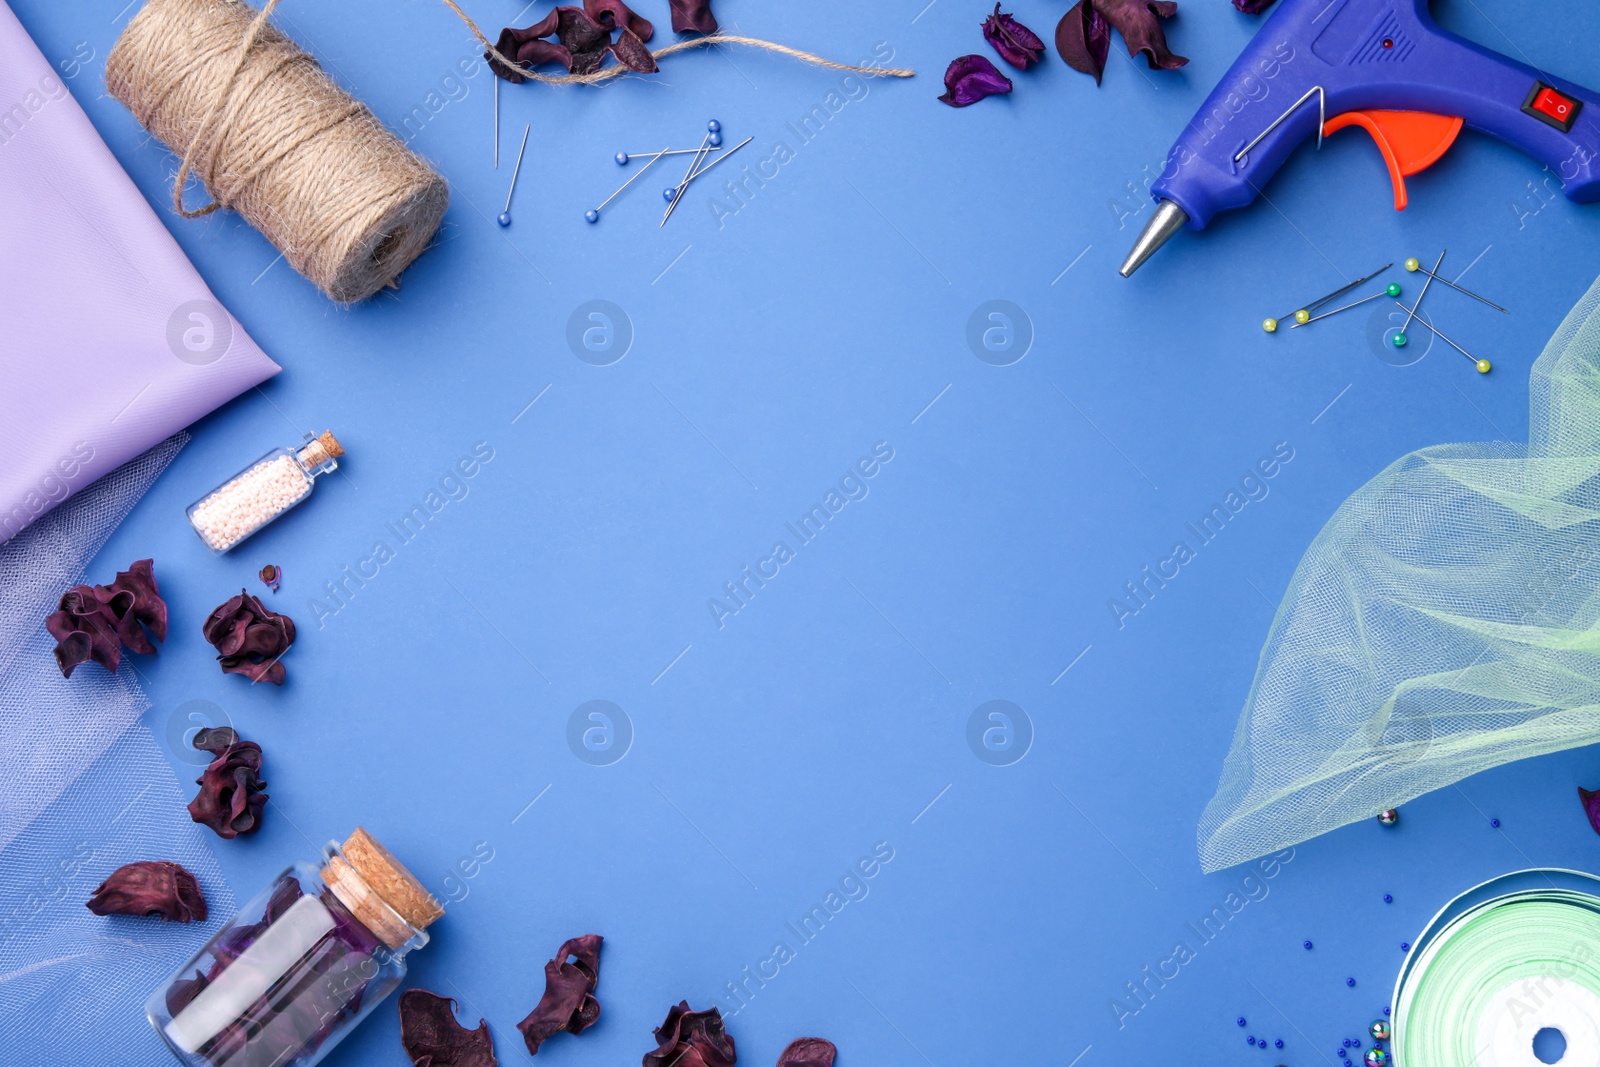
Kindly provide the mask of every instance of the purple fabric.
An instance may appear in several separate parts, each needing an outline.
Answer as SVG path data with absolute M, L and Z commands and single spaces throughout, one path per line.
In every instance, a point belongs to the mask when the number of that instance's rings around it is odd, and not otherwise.
M 279 370 L 217 301 L 7 5 L 0 0 L 0 304 L 4 321 L 0 352 L 0 542 L 6 541 L 57 504 Z

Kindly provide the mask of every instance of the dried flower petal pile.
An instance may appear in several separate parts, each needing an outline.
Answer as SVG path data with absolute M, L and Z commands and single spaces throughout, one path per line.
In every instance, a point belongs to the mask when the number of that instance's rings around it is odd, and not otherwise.
M 503 28 L 494 48 L 517 64 L 515 70 L 485 54 L 495 75 L 517 84 L 526 80 L 522 72 L 541 65 L 560 64 L 569 74 L 586 75 L 600 71 L 608 54 L 632 71 L 652 74 L 659 68 L 646 44 L 654 35 L 654 25 L 631 10 L 622 0 L 584 0 L 583 6 L 562 6 L 554 9 L 538 23 L 522 29 L 510 27 Z M 672 24 L 676 32 L 715 33 L 718 27 L 707 0 L 671 0 Z
M 737 1058 L 734 1040 L 725 1030 L 719 1010 L 714 1007 L 705 1011 L 691 1011 L 686 1001 L 671 1008 L 663 1024 L 654 1031 L 659 1048 L 643 1056 L 643 1067 L 733 1067 Z
M 1014 84 L 1006 77 L 984 56 L 973 54 L 957 58 L 949 65 L 943 79 L 947 91 L 937 99 L 953 107 L 965 107 L 993 95 L 1011 93 Z
M 281 659 L 295 639 L 295 625 L 289 617 L 268 610 L 257 597 L 241 589 L 241 594 L 232 598 L 214 610 L 203 626 L 204 638 L 217 649 L 223 672 L 242 674 L 254 682 L 267 681 L 281 686 L 287 675 Z
M 258 777 L 262 762 L 262 750 L 256 742 L 240 741 L 232 728 L 218 727 L 198 731 L 192 743 L 196 749 L 213 753 L 216 757 L 205 769 L 197 782 L 201 787 L 200 792 L 188 806 L 192 821 L 208 826 L 226 840 L 259 829 L 262 810 L 269 797 L 262 791 L 267 784 Z
M 152 559 L 136 561 L 127 571 L 120 572 L 110 586 L 75 585 L 61 597 L 58 610 L 47 616 L 46 628 L 59 644 L 53 653 L 64 676 L 69 678 L 77 665 L 91 659 L 114 673 L 119 667 L 123 645 L 135 652 L 152 655 L 157 652 L 148 635 L 164 642 L 167 630 L 167 607 L 154 580 Z
M 111 873 L 96 889 L 86 905 L 93 914 L 103 916 L 114 914 L 142 916 L 158 916 L 165 922 L 205 921 L 207 917 L 206 901 L 195 877 L 181 865 L 170 861 L 140 861 L 126 864 Z
M 536 1007 L 518 1026 L 523 1035 L 530 1055 L 534 1055 L 545 1040 L 562 1030 L 576 1035 L 591 1026 L 600 1017 L 600 1005 L 594 994 L 598 979 L 599 954 L 603 939 L 599 934 L 588 934 L 563 942 L 555 958 L 545 964 L 546 989 Z
M 457 1020 L 453 1012 L 455 1000 L 420 989 L 411 989 L 402 994 L 399 1001 L 402 1044 L 415 1067 L 496 1067 L 497 1062 L 487 1021 L 481 1019 L 477 1029 L 467 1030 Z

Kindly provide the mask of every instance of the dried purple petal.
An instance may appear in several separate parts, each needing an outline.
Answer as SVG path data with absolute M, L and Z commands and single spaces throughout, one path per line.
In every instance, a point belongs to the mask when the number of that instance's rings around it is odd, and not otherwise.
M 563 45 L 541 39 L 556 32 L 559 22 L 559 15 L 553 10 L 539 23 L 525 29 L 503 28 L 495 46 L 496 51 L 517 63 L 519 67 L 528 69 L 550 63 L 558 63 L 570 72 L 572 65 L 572 55 Z M 526 79 L 520 71 L 507 68 L 486 51 L 485 58 L 496 75 L 512 83 L 522 84 Z
M 156 654 L 149 635 L 164 642 L 169 618 L 153 574 L 153 560 L 136 561 L 128 570 L 119 573 L 110 586 L 76 585 L 63 594 L 57 609 L 46 618 L 46 629 L 58 642 L 54 655 L 65 678 L 80 664 L 91 659 L 114 673 L 119 668 L 122 646 L 143 654 Z
M 594 20 L 580 7 L 557 7 L 558 24 L 557 37 L 572 55 L 572 72 L 576 74 L 589 74 L 599 70 L 611 43 L 610 30 Z
M 295 640 L 296 633 L 292 618 L 268 610 L 258 598 L 241 589 L 241 594 L 227 601 L 214 610 L 203 626 L 204 638 L 216 648 L 223 672 L 243 674 L 253 682 L 266 681 L 282 686 L 287 673 L 280 660 Z
M 947 92 L 937 99 L 953 107 L 964 107 L 992 95 L 1011 93 L 1013 85 L 985 56 L 973 54 L 957 58 L 948 67 L 944 77 Z
M 599 934 L 588 934 L 563 942 L 555 958 L 545 964 L 546 989 L 536 1007 L 518 1026 L 523 1035 L 530 1055 L 535 1055 L 543 1041 L 563 1030 L 576 1035 L 591 1026 L 600 1016 L 600 1004 L 593 994 L 598 980 L 599 954 L 603 939 Z
M 1081 72 L 1092 75 L 1100 85 L 1109 49 L 1111 26 L 1090 0 L 1080 0 L 1063 17 L 1056 27 L 1055 40 L 1057 50 L 1068 65 Z
M 1233 0 L 1236 9 L 1247 14 L 1260 15 L 1274 0 Z
M 824 1039 L 816 1038 L 800 1038 L 789 1043 L 780 1056 L 776 1067 L 833 1067 L 837 1052 L 833 1043 Z
M 1001 3 L 997 2 L 994 11 L 981 25 L 984 37 L 1004 60 L 1017 69 L 1025 70 L 1044 56 L 1045 45 L 1036 34 L 1009 14 L 1000 12 Z
M 1159 20 L 1173 18 L 1177 13 L 1177 3 L 1172 0 L 1091 0 L 1111 24 L 1122 34 L 1130 55 L 1145 53 L 1150 69 L 1177 69 L 1187 64 L 1187 58 L 1171 53 Z
M 193 742 L 196 748 L 216 752 L 216 758 L 205 769 L 197 782 L 202 788 L 188 806 L 192 821 L 206 825 L 224 839 L 232 839 L 243 833 L 251 833 L 260 828 L 262 811 L 268 799 L 264 789 L 267 783 L 259 778 L 263 752 L 257 743 L 239 740 L 230 728 L 213 728 L 198 732 Z M 214 745 L 228 741 L 219 751 Z
M 624 29 L 610 48 L 611 53 L 624 65 L 637 72 L 644 73 L 653 73 L 659 69 L 654 57 L 640 38 L 630 31 Z
M 710 0 L 669 0 L 673 32 L 686 33 L 715 34 L 718 30 L 719 26 L 711 10 Z
M 481 1019 L 477 1029 L 468 1030 L 457 1021 L 454 1014 L 455 1000 L 420 989 L 411 989 L 402 994 L 399 1001 L 402 1044 L 415 1067 L 496 1067 L 497 1062 L 487 1021 Z
M 170 861 L 137 861 L 118 868 L 99 885 L 86 905 L 93 914 L 103 916 L 113 914 L 144 916 L 158 916 L 164 921 L 187 922 L 207 919 L 206 901 L 195 877 L 181 865 Z
M 260 579 L 274 593 L 278 591 L 282 576 L 281 568 L 273 564 L 266 564 L 259 572 Z
M 572 74 L 588 74 L 598 70 L 611 44 L 610 29 L 590 16 L 582 7 L 562 6 L 553 10 L 537 24 L 524 29 L 503 28 L 495 49 L 525 69 L 551 62 L 560 62 Z M 609 19 L 614 19 L 619 9 L 627 14 L 627 20 L 650 24 L 639 19 L 619 3 L 601 3 L 595 9 Z M 526 80 L 520 72 L 507 70 L 487 52 L 493 72 L 506 80 L 517 84 Z M 559 44 L 544 40 L 552 35 L 558 38 Z
M 230 727 L 209 727 L 197 731 L 190 744 L 197 750 L 210 752 L 215 756 L 220 756 L 231 746 L 240 742 L 237 732 Z
M 620 29 L 632 33 L 642 41 L 648 42 L 653 36 L 654 30 L 653 24 L 635 13 L 621 0 L 584 0 L 583 8 L 592 20 L 610 30 Z
M 1595 829 L 1596 833 L 1600 835 L 1600 791 L 1589 791 L 1580 786 L 1577 791 L 1586 815 L 1589 820 L 1591 827 Z
M 732 1067 L 736 1060 L 735 1040 L 725 1032 L 720 1012 L 716 1007 L 700 1012 L 691 1011 L 686 1001 L 681 1002 L 671 1008 L 663 1024 L 654 1031 L 659 1047 L 643 1057 L 643 1067 Z

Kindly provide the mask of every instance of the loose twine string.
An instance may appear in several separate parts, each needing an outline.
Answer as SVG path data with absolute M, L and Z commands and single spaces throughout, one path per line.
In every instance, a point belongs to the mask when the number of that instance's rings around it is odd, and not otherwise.
M 383 125 L 366 106 L 339 87 L 308 54 L 267 20 L 281 0 L 267 0 L 258 13 L 240 0 L 149 0 L 116 41 L 106 65 L 107 88 L 149 131 L 181 157 L 173 185 L 173 209 L 184 218 L 198 218 L 226 207 L 235 210 L 279 249 L 289 264 L 337 302 L 350 303 L 370 296 L 399 275 L 430 243 L 449 201 L 445 180 Z M 657 60 L 678 52 L 719 44 L 742 45 L 778 53 L 815 66 L 873 76 L 913 78 L 914 70 L 849 65 L 758 38 L 719 33 L 677 42 L 651 53 Z M 494 61 L 530 80 L 553 85 L 598 84 L 634 72 L 618 63 L 588 74 L 549 75 L 525 69 L 499 51 L 455 0 L 441 1 L 460 18 Z M 189 175 L 198 175 L 212 200 L 192 209 L 183 200 Z

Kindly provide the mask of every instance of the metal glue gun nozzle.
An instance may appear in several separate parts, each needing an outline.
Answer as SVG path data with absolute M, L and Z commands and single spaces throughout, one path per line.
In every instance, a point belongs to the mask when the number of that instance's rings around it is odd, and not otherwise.
M 1189 222 L 1189 215 L 1173 201 L 1163 199 L 1142 232 L 1120 269 L 1119 273 L 1125 278 L 1129 277 L 1176 233 Z

